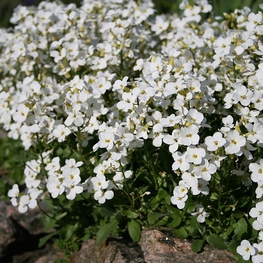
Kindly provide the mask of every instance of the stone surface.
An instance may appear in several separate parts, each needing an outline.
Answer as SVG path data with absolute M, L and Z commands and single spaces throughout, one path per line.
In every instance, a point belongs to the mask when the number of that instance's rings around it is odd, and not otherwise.
M 228 251 L 215 249 L 207 245 L 201 253 L 194 253 L 191 249 L 191 243 L 190 241 L 179 238 L 172 235 L 172 231 L 166 230 L 162 230 L 162 231 L 154 229 L 149 229 L 143 231 L 141 239 L 139 243 L 143 252 L 144 256 L 145 262 L 150 263 L 157 263 L 166 262 L 175 263 L 179 262 L 190 263 L 218 263 L 222 262 L 227 263 L 232 263 L 237 262 L 234 257 Z
M 42 248 L 38 248 L 39 239 L 48 233 L 44 229 L 40 219 L 42 215 L 41 211 L 37 209 L 30 210 L 24 214 L 19 213 L 16 208 L 11 205 L 10 202 L 1 201 L 0 204 L 0 263 L 53 263 L 54 260 L 58 258 L 63 258 L 63 253 L 56 248 L 52 243 L 48 244 Z
M 110 238 L 106 241 L 101 244 L 97 244 L 95 240 L 90 240 L 82 245 L 80 251 L 76 252 L 71 259 L 71 263 L 128 263 L 126 262 L 133 263 L 144 263 L 143 254 L 141 250 L 139 245 L 131 242 L 126 242 L 120 239 L 121 240 Z
M 215 249 L 209 246 L 205 246 L 204 250 L 200 253 L 194 253 L 191 249 L 191 242 L 179 238 L 172 235 L 172 231 L 168 230 L 146 229 L 143 230 L 140 242 L 137 244 L 126 242 L 121 239 L 115 239 L 111 238 L 99 245 L 93 240 L 90 240 L 82 245 L 81 249 L 72 256 L 71 263 L 167 263 L 165 262 L 174 263 L 236 263 L 237 261 L 232 254 L 227 251 Z

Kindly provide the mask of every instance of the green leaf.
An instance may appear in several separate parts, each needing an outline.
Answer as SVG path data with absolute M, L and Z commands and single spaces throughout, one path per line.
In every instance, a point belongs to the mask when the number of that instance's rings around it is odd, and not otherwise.
M 174 228 L 180 225 L 180 224 L 182 220 L 182 218 L 180 217 L 175 217 L 168 225 L 168 227 L 173 228 Z
M 157 196 L 153 198 L 152 198 L 148 205 L 149 209 L 155 210 L 160 204 L 160 200 L 158 196 Z
M 224 239 L 220 236 L 215 234 L 211 234 L 213 235 L 210 235 L 206 237 L 206 241 L 212 246 L 219 249 L 227 249 L 227 246 Z
M 56 220 L 52 218 L 46 217 L 42 220 L 44 220 L 44 230 L 47 231 L 58 226 L 58 224 Z
M 118 224 L 118 221 L 115 219 L 109 223 L 106 224 L 100 227 L 99 231 L 97 233 L 96 242 L 99 243 L 103 242 L 110 233 L 113 232 Z
M 158 190 L 158 195 L 159 199 L 165 199 L 168 195 L 170 197 L 166 190 L 165 190 L 161 188 Z
M 174 229 L 174 234 L 182 238 L 187 238 L 188 237 L 188 233 L 184 227 L 180 227 L 182 228 L 178 228 Z
M 165 216 L 163 217 L 159 220 L 159 221 L 155 223 L 155 226 L 162 226 L 167 225 L 168 217 L 169 216 Z
M 130 210 L 124 210 L 122 211 L 123 215 L 124 215 L 128 218 L 133 219 L 137 218 L 139 215 L 136 213 Z
M 149 224 L 154 225 L 158 220 L 160 218 L 166 215 L 162 214 L 164 213 L 155 212 L 152 212 L 148 213 L 147 219 L 149 223 Z
M 231 253 L 236 254 L 236 249 L 240 244 L 240 240 L 235 240 L 233 241 L 229 244 L 228 249 Z
M 189 222 L 186 227 L 186 229 L 189 235 L 193 237 L 198 237 L 199 235 L 199 228 L 200 228 L 199 224 L 196 219 L 196 217 L 192 216 L 190 220 L 187 222 Z
M 133 241 L 134 242 L 138 242 L 140 240 L 141 232 L 141 226 L 136 220 L 132 219 L 132 220 L 128 222 L 128 230 L 129 234 Z
M 222 233 L 222 237 L 224 238 L 228 238 L 234 229 L 233 225 L 230 225 L 226 230 L 226 231 Z
M 203 239 L 201 240 L 196 240 L 192 243 L 191 247 L 193 252 L 198 253 L 196 252 L 200 252 L 203 248 L 205 240 Z
M 98 208 L 98 212 L 99 212 L 101 216 L 106 217 L 111 217 L 113 214 L 113 212 L 108 209 L 104 207 L 100 207 Z
M 238 212 L 233 212 L 232 215 L 236 218 L 238 219 L 243 217 L 244 215 L 244 213 L 237 211 Z
M 78 230 L 79 224 L 79 223 L 74 224 L 76 225 L 67 225 L 65 235 L 66 239 L 70 239 L 76 232 L 77 228 Z
M 146 186 L 140 187 L 138 190 L 138 194 L 141 195 L 145 193 L 149 187 L 147 184 Z
M 238 221 L 234 230 L 235 235 L 239 238 L 241 238 L 242 235 L 247 232 L 247 228 L 248 228 L 246 220 L 244 218 L 240 218 L 242 219 L 238 219 L 240 220 Z
M 56 220 L 59 220 L 66 216 L 68 213 L 66 212 L 59 214 L 56 216 Z
M 53 232 L 49 234 L 48 234 L 43 237 L 39 239 L 38 247 L 40 248 L 46 244 L 46 243 L 49 239 L 57 234 L 57 232 Z
M 218 200 L 218 194 L 216 193 L 212 193 L 210 197 L 211 200 Z

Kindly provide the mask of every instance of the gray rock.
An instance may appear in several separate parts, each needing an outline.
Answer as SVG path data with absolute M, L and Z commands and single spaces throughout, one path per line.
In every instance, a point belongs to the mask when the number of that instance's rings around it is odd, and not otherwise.
M 233 255 L 229 251 L 215 249 L 209 246 L 205 246 L 204 250 L 200 253 L 194 253 L 191 249 L 191 242 L 174 236 L 171 229 L 144 229 L 142 232 L 140 243 L 130 243 L 120 239 L 109 238 L 101 244 L 96 244 L 95 240 L 90 240 L 82 245 L 81 249 L 72 256 L 71 263 L 167 263 L 212 263 L 236 263 L 237 261 Z
M 53 263 L 54 260 L 60 258 L 64 258 L 64 254 L 52 244 L 47 244 L 44 248 L 39 248 L 38 245 L 39 239 L 47 233 L 42 225 L 41 220 L 42 212 L 38 209 L 29 210 L 27 213 L 23 214 L 19 213 L 16 208 L 11 205 L 10 202 L 2 202 L 0 204 L 0 262 L 17 263 L 25 262 L 26 263 Z

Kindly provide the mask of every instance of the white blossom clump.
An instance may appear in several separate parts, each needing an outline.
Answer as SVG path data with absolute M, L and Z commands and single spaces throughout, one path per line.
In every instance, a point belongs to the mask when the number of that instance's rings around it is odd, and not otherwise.
M 105 0 L 100 1 L 84 0 L 80 7 L 45 1 L 35 7 L 17 6 L 10 21 L 14 25 L 12 30 L 1 29 L 0 40 L 0 123 L 12 139 L 21 139 L 25 150 L 36 149 L 39 157 L 27 162 L 24 172 L 26 190 L 22 194 L 17 183 L 8 193 L 12 203 L 21 213 L 37 206 L 37 202 L 47 193 L 54 199 L 64 194 L 68 200 L 74 200 L 77 195 L 88 195 L 101 205 L 115 197 L 118 191 L 124 191 L 125 183 L 134 180 L 139 169 L 133 163 L 136 153 L 149 147 L 157 155 L 164 148 L 170 165 L 158 174 L 171 174 L 172 188 L 170 195 L 171 204 L 181 210 L 185 209 L 189 199 L 210 195 L 211 182 L 223 169 L 222 162 L 228 158 L 234 160 L 235 166 L 228 174 L 240 178 L 240 184 L 250 187 L 256 185 L 255 195 L 258 200 L 263 196 L 263 162 L 256 154 L 263 146 L 263 43 L 263 12 L 253 13 L 248 7 L 228 15 L 235 23 L 228 25 L 223 18 L 213 19 L 207 15 L 213 10 L 208 0 L 181 1 L 182 14 L 156 15 L 151 1 Z M 262 239 L 263 219 L 260 211 L 262 204 L 258 202 L 249 214 L 254 219 L 253 228 L 259 232 L 258 239 L 261 243 L 252 245 L 247 241 L 243 241 L 236 251 L 246 260 L 251 258 L 256 263 L 262 250 Z M 208 208 L 196 201 L 196 211 L 191 213 L 199 223 L 205 223 L 210 214 Z M 60 151 L 72 149 L 72 155 L 66 158 Z

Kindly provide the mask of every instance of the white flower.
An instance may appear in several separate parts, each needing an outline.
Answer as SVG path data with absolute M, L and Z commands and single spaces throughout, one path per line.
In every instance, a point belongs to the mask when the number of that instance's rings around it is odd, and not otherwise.
M 187 153 L 182 153 L 178 151 L 177 151 L 173 153 L 173 156 L 174 162 L 172 166 L 172 170 L 175 171 L 179 169 L 182 171 L 187 171 L 190 167 L 189 161 L 188 163 L 185 158 L 186 154 Z
M 60 169 L 60 158 L 61 157 L 57 156 L 55 157 L 45 166 L 45 170 L 47 170 L 48 171 L 48 175 L 52 175 L 57 171 Z
M 80 170 L 76 167 L 72 168 L 64 167 L 66 168 L 62 170 L 62 175 L 64 179 L 64 182 L 67 183 L 72 184 L 76 184 L 80 183 L 81 179 L 80 174 Z
M 127 85 L 128 84 L 127 80 L 128 82 L 128 77 L 126 76 L 121 80 L 116 80 L 114 84 L 113 85 L 113 89 L 112 89 L 113 91 L 120 90 L 120 92 L 124 90 L 124 89 Z
M 211 177 L 211 175 L 215 173 L 217 170 L 217 168 L 215 164 L 211 163 L 209 163 L 207 159 L 204 159 L 202 163 L 198 166 L 194 167 L 194 173 L 201 177 L 202 179 L 206 181 L 210 181 Z
M 114 196 L 114 192 L 112 190 L 108 190 L 104 191 L 99 189 L 100 190 L 96 190 L 94 194 L 94 199 L 98 201 L 100 204 L 104 204 L 106 200 L 109 200 L 113 198 Z
M 21 123 L 23 123 L 26 119 L 29 112 L 29 108 L 27 107 L 23 104 L 19 104 L 16 109 L 16 111 L 13 115 L 14 122 L 15 121 Z
M 201 177 L 193 172 L 185 172 L 182 174 L 182 178 L 185 183 L 190 187 L 193 188 L 197 188 L 198 183 L 198 179 Z
M 107 148 L 105 149 L 110 150 L 112 149 L 114 145 L 115 137 L 113 133 L 111 132 L 106 131 L 104 132 L 100 132 L 99 136 L 99 140 L 98 144 L 99 148 Z
M 208 182 L 202 179 L 203 178 L 198 178 L 198 182 L 196 186 L 191 187 L 191 191 L 193 195 L 197 195 L 201 193 L 204 195 L 208 195 L 209 193 L 209 191 Z
M 136 102 L 137 96 L 134 95 L 130 93 L 126 92 L 125 91 L 122 95 L 122 100 L 117 103 L 117 108 L 126 112 L 130 110 L 134 107 L 134 105 Z
M 205 222 L 205 218 L 209 216 L 209 213 L 208 213 L 204 211 L 204 207 L 202 205 L 198 204 L 195 207 L 197 212 L 194 212 L 190 214 L 196 216 L 197 216 L 197 220 L 199 223 L 203 223 Z
M 251 174 L 251 180 L 254 182 L 258 182 L 263 180 L 263 159 L 262 159 L 258 162 L 260 163 L 250 163 L 249 165 L 249 169 L 252 173 Z
M 188 186 L 182 179 L 179 183 L 179 185 L 175 187 L 173 191 L 174 195 L 178 195 L 179 197 L 183 197 L 187 195 L 188 191 Z
M 172 153 L 176 152 L 178 148 L 179 144 L 178 145 L 178 141 L 180 134 L 179 130 L 175 129 L 174 129 L 171 135 L 167 134 L 168 135 L 164 135 L 163 140 L 164 143 L 169 145 L 169 151 Z
M 263 180 L 261 180 L 257 182 L 258 185 L 255 191 L 256 195 L 257 200 L 258 199 L 262 197 L 263 195 Z
M 245 87 L 244 85 L 241 85 L 241 83 L 236 83 L 237 87 L 235 87 L 235 91 L 233 95 L 233 99 L 236 101 L 240 102 L 243 106 L 248 106 L 251 102 L 251 100 L 253 96 L 253 92 Z
M 175 192 L 174 190 L 173 195 L 171 198 L 171 203 L 177 206 L 179 210 L 180 209 L 183 209 L 185 206 L 185 202 L 187 201 L 188 197 L 188 195 L 184 195 L 183 198 L 176 190 Z
M 206 154 L 206 151 L 202 148 L 191 147 L 187 147 L 186 155 L 185 156 L 185 160 L 189 163 L 193 163 L 197 165 L 197 164 L 201 164 L 202 161 Z
M 8 192 L 8 196 L 12 199 L 10 200 L 13 206 L 17 206 L 18 204 L 18 198 L 20 193 L 19 188 L 17 184 L 14 184 L 12 188 L 12 190 L 11 188 Z
M 253 248 L 255 249 L 255 253 L 254 250 L 249 247 L 249 244 L 246 244 L 244 247 L 248 253 L 251 251 L 252 258 L 251 258 L 253 263 L 262 263 L 263 261 L 263 242 L 259 242 L 261 243 L 255 243 L 253 244 Z M 247 254 L 246 254 L 243 249 L 243 254 L 245 254 L 247 259 Z
M 46 186 L 48 191 L 51 195 L 53 198 L 57 198 L 60 195 L 65 191 L 65 185 L 64 187 L 62 178 L 60 178 L 56 176 L 50 176 L 47 181 Z
M 71 132 L 69 128 L 68 129 L 65 125 L 61 124 L 58 124 L 60 125 L 57 125 L 53 131 L 53 135 L 58 139 L 58 142 L 63 142 L 66 138 Z
M 240 155 L 241 153 L 241 147 L 242 147 L 246 144 L 246 140 L 244 136 L 240 135 L 238 131 L 237 130 L 233 130 L 229 132 L 226 138 L 226 140 L 225 149 L 228 154 L 235 154 Z
M 194 145 L 198 144 L 199 140 L 200 137 L 198 133 L 199 129 L 198 126 L 197 126 L 193 124 L 188 127 L 184 127 L 180 129 L 179 145 L 180 144 L 187 146 Z
M 96 192 L 97 190 L 106 189 L 109 185 L 109 181 L 107 181 L 105 176 L 103 175 L 97 175 L 97 176 L 92 178 L 91 181 L 93 185 L 93 188 Z
M 255 252 L 256 252 L 254 247 L 252 246 L 248 240 L 242 240 L 241 244 L 237 247 L 237 253 L 241 255 L 242 256 L 244 260 L 249 260 L 251 256 L 255 254 Z
M 219 148 L 223 146 L 224 146 L 224 145 L 226 141 L 222 136 L 223 135 L 219 132 L 216 132 L 213 136 L 209 136 L 205 138 L 205 143 L 207 147 L 207 150 L 210 151 L 215 151 Z
M 230 51 L 231 44 L 232 38 L 232 36 L 227 37 L 225 38 L 220 36 L 220 37 L 217 38 L 214 43 L 214 49 L 217 54 L 223 55 L 227 55 Z
M 164 31 L 168 28 L 169 24 L 169 23 L 170 22 L 165 20 L 165 16 L 157 16 L 156 19 L 155 24 L 152 25 L 151 29 L 158 35 L 163 31 Z
M 72 183 L 66 183 L 65 181 L 64 185 L 66 186 L 65 190 L 66 192 L 66 196 L 68 200 L 72 200 L 75 199 L 77 193 L 78 194 L 79 194 L 83 192 L 84 189 L 83 186 L 84 185 Z

